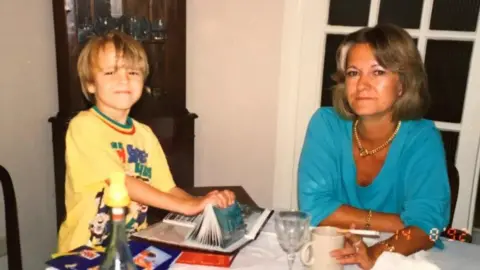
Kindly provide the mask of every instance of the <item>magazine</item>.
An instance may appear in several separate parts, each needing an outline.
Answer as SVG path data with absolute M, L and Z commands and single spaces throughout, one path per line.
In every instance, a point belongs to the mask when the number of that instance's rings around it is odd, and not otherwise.
M 248 243 L 256 239 L 260 231 L 271 215 L 273 210 L 254 207 L 237 202 L 228 208 L 222 209 L 211 206 L 207 206 L 201 214 L 193 216 L 187 216 L 175 213 L 169 213 L 162 221 L 152 225 L 144 230 L 135 233 L 133 236 L 150 241 L 163 243 L 190 249 L 222 253 L 231 253 L 235 252 Z
M 169 269 L 171 266 L 181 253 L 181 249 L 155 245 L 146 242 L 130 241 L 129 246 L 132 253 L 133 259 L 137 269 L 148 270 L 160 270 Z M 46 262 L 48 266 L 47 270 L 56 270 L 89 269 L 95 270 L 98 269 L 104 258 L 104 253 L 87 246 L 82 246 L 74 250 L 54 258 Z

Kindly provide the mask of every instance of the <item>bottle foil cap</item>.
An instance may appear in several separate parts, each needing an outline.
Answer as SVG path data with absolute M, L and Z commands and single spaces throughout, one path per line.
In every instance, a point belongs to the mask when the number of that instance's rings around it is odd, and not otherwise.
M 125 174 L 122 172 L 114 172 L 109 176 L 110 184 L 107 189 L 107 193 L 105 199 L 105 205 L 112 207 L 125 207 L 129 205 L 130 201 L 127 190 L 125 184 Z

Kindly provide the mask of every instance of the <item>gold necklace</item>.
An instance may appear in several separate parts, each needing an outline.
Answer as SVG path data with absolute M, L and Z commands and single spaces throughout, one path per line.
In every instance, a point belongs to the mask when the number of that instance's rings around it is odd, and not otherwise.
M 386 147 L 392 142 L 399 130 L 401 125 L 401 122 L 399 121 L 393 133 L 388 139 L 386 142 L 376 148 L 375 148 L 371 150 L 366 149 L 362 146 L 358 133 L 357 128 L 358 124 L 358 120 L 356 120 L 354 124 L 354 128 L 353 128 L 356 141 L 360 152 L 360 156 L 363 157 L 371 155 L 373 155 Z

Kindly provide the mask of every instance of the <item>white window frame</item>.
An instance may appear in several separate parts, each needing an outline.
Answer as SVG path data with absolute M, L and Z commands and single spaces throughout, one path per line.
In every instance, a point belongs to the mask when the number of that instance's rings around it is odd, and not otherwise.
M 320 105 L 321 92 L 326 36 L 324 33 L 339 34 L 351 33 L 361 27 L 333 26 L 327 26 L 329 4 L 329 0 L 284 0 L 284 17 L 279 84 L 279 91 L 275 166 L 273 194 L 273 207 L 297 209 L 297 174 L 298 162 L 307 126 L 311 116 Z M 453 226 L 457 228 L 463 228 L 472 231 L 480 164 L 479 150 L 480 140 L 480 122 L 476 116 L 480 115 L 480 76 L 469 76 L 468 78 L 461 124 L 441 122 L 434 123 L 440 130 L 460 132 L 457 151 L 456 165 L 460 175 L 460 186 Z M 424 58 L 427 38 L 432 39 L 461 40 L 480 41 L 480 19 L 478 24 L 476 33 L 466 32 L 440 31 L 428 30 L 434 0 L 424 0 L 420 29 L 406 29 L 412 36 L 418 38 L 418 48 Z M 475 42 L 473 47 L 470 74 L 480 74 L 480 42 Z M 380 0 L 372 0 L 370 10 L 368 25 L 373 27 L 377 22 Z

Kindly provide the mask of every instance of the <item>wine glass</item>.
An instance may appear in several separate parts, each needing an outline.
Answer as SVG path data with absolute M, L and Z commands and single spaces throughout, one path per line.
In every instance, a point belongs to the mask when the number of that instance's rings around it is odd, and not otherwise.
M 296 253 L 305 243 L 308 239 L 309 234 L 310 230 L 310 226 L 311 216 L 307 213 L 304 212 L 291 210 L 292 211 L 281 211 L 275 212 L 275 229 L 278 241 L 283 250 L 287 253 L 288 264 L 289 270 L 291 270 L 293 266 L 296 257 Z
M 77 34 L 79 43 L 82 44 L 88 40 L 90 36 L 94 35 L 94 25 L 91 21 L 89 17 L 85 17 L 85 18 L 82 24 L 81 22 L 78 27 Z
M 106 17 L 97 17 L 96 21 L 94 25 L 94 30 L 97 35 L 103 35 L 116 28 L 116 20 L 113 18 L 109 16 L 104 16 Z
M 143 17 L 132 16 L 127 18 L 126 23 L 126 32 L 135 39 L 140 41 L 145 40 L 147 39 L 150 33 L 150 22 L 144 17 Z
M 155 40 L 165 40 L 166 38 L 166 29 L 165 24 L 162 19 L 158 19 L 151 22 L 151 30 L 152 38 Z

